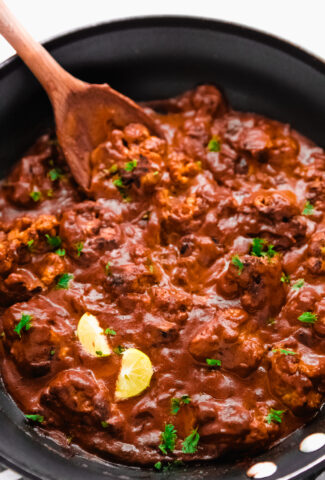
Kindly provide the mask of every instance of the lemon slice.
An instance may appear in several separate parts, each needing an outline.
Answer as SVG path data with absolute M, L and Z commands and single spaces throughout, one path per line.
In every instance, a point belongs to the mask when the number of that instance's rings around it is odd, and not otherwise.
M 80 319 L 78 324 L 77 331 L 77 335 L 85 351 L 91 355 L 98 357 L 108 356 L 113 352 L 108 344 L 107 339 L 102 328 L 100 326 L 97 319 L 93 314 L 85 313 Z
M 123 400 L 138 395 L 142 392 L 149 386 L 153 371 L 151 362 L 148 356 L 138 349 L 130 348 L 123 353 L 121 369 L 117 380 L 115 396 L 117 400 Z

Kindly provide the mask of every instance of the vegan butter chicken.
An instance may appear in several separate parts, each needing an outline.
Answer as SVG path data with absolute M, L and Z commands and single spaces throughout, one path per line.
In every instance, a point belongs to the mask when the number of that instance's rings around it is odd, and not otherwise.
M 91 154 L 91 185 L 87 196 L 77 187 L 67 168 L 60 146 L 51 134 L 42 135 L 2 183 L 0 194 L 0 330 L 1 371 L 6 388 L 26 416 L 26 420 L 65 445 L 72 443 L 98 455 L 126 463 L 155 465 L 158 470 L 169 462 L 212 459 L 228 452 L 255 452 L 266 449 L 308 421 L 324 403 L 325 375 L 325 152 L 286 125 L 254 114 L 233 111 L 215 86 L 204 85 L 173 99 L 152 103 L 150 112 L 165 133 L 165 140 L 155 137 L 141 124 L 128 124 L 123 130 L 108 124 L 107 137 Z

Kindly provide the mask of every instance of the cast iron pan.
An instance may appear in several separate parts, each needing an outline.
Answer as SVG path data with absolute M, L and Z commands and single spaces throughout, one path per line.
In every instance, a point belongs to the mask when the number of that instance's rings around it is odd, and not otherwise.
M 178 17 L 155 17 L 124 20 L 100 25 L 73 32 L 49 42 L 45 45 L 63 66 L 81 79 L 97 83 L 108 82 L 115 88 L 136 100 L 148 100 L 173 96 L 204 82 L 213 82 L 221 86 L 233 107 L 240 110 L 257 112 L 290 124 L 318 144 L 324 147 L 325 115 L 325 64 L 309 54 L 279 39 L 240 26 L 210 20 Z M 305 428 L 295 433 L 279 445 L 259 457 L 236 461 L 232 458 L 222 461 L 179 468 L 169 473 L 157 473 L 150 469 L 143 469 L 104 462 L 78 451 L 70 456 L 52 441 L 41 436 L 26 424 L 21 413 L 4 391 L 0 387 L 0 461 L 31 478 L 51 480 L 155 479 L 171 477 L 181 480 L 215 479 L 232 480 L 246 479 L 246 469 L 255 462 L 265 460 L 274 462 L 279 469 L 269 479 L 305 479 L 325 468 L 325 447 L 313 453 L 299 453 L 298 443 L 309 433 L 325 431 L 325 415 L 323 411 Z M 0 175 L 4 176 L 20 155 L 52 121 L 50 105 L 39 85 L 19 60 L 15 56 L 0 67 Z

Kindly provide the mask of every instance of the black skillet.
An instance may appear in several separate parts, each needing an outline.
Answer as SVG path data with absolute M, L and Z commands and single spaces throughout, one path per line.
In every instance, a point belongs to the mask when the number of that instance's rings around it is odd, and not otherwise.
M 236 25 L 210 20 L 181 17 L 153 17 L 118 21 L 76 31 L 48 42 L 46 46 L 63 67 L 83 80 L 99 83 L 109 82 L 116 89 L 136 100 L 148 100 L 173 96 L 200 83 L 213 82 L 221 86 L 233 107 L 240 110 L 256 112 L 288 123 L 321 146 L 325 146 L 325 63 L 292 45 L 271 36 Z M 277 467 L 276 473 L 266 478 L 270 480 L 308 479 L 325 468 L 325 446 L 312 453 L 300 453 L 299 442 L 312 432 L 325 432 L 325 415 L 323 410 L 311 423 L 265 454 L 254 458 L 234 459 L 190 466 L 163 473 L 105 462 L 77 451 L 72 454 L 63 450 L 52 441 L 41 436 L 26 424 L 21 413 L 4 391 L 0 387 L 0 461 L 31 478 L 49 480 L 113 480 L 174 478 L 178 480 L 220 479 L 225 480 L 245 479 L 248 467 L 259 461 L 273 461 Z M 20 60 L 15 57 L 0 66 L 0 175 L 4 176 L 23 152 L 52 121 L 50 105 L 42 89 Z

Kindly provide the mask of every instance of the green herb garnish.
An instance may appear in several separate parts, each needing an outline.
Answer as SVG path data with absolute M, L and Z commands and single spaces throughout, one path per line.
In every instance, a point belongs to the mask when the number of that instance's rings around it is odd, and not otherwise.
M 292 287 L 292 289 L 297 290 L 298 290 L 303 287 L 305 282 L 304 283 L 304 279 L 298 279 Z
M 268 325 L 274 325 L 276 322 L 275 318 L 269 318 L 267 321 Z
M 127 162 L 125 166 L 125 170 L 128 172 L 132 172 L 136 167 L 137 165 L 137 161 L 135 158 L 134 160 Z
M 66 252 L 65 249 L 58 249 L 54 252 L 59 256 L 61 257 L 65 256 Z
M 159 461 L 154 464 L 154 468 L 159 471 L 160 470 L 162 469 L 162 463 L 163 462 Z
M 174 451 L 177 437 L 177 432 L 173 424 L 167 424 L 166 423 L 164 432 L 161 432 L 161 443 L 159 446 L 159 448 L 163 454 L 167 455 L 168 451 Z
M 197 427 L 187 436 L 182 444 L 182 451 L 183 453 L 192 454 L 196 452 L 197 451 L 197 447 L 200 437 L 200 436 L 197 431 Z
M 314 210 L 314 206 L 308 201 L 306 201 L 302 214 L 305 215 L 312 215 Z
M 32 324 L 31 326 L 32 315 L 23 313 L 21 317 L 21 319 L 14 329 L 14 330 L 21 338 L 21 333 L 24 328 L 26 332 L 27 331 L 31 328 Z
M 238 255 L 234 255 L 231 260 L 232 264 L 238 268 L 238 275 L 240 275 L 244 267 L 244 265 L 242 261 L 240 259 Z
M 105 330 L 105 334 L 108 335 L 116 336 L 114 335 L 116 335 L 116 331 L 110 328 L 108 328 Z
M 31 249 L 34 243 L 34 240 L 32 239 L 27 242 L 27 246 L 30 250 Z
M 124 188 L 123 182 L 121 177 L 116 178 L 114 181 L 113 179 L 113 184 L 119 189 Z
M 208 150 L 212 152 L 219 152 L 220 150 L 220 142 L 217 137 L 213 136 L 209 142 L 208 145 Z
M 298 317 L 298 320 L 304 323 L 308 323 L 313 324 L 317 321 L 317 315 L 313 313 L 309 312 L 304 312 L 303 314 Z
M 60 169 L 54 168 L 50 170 L 48 174 L 49 178 L 53 181 L 57 180 L 61 178 L 62 178 L 62 171 Z
M 34 422 L 42 423 L 44 420 L 44 416 L 37 414 L 29 414 L 25 415 L 25 418 Z
M 267 245 L 266 241 L 264 239 L 260 238 L 254 238 L 252 242 L 251 255 L 259 257 L 267 257 L 270 259 L 274 257 L 277 253 L 274 249 L 274 246 L 271 244 Z M 267 247 L 267 250 L 265 250 L 265 247 Z
M 269 413 L 266 418 L 267 423 L 270 424 L 273 422 L 276 423 L 282 423 L 282 416 L 285 412 L 285 410 L 276 410 L 272 408 L 271 408 Z
M 55 349 L 53 349 L 50 351 L 50 355 L 53 356 L 55 353 Z
M 69 282 L 74 278 L 72 274 L 65 273 L 59 277 L 56 288 L 59 289 L 68 289 L 69 287 Z
M 80 257 L 82 251 L 84 246 L 83 242 L 78 242 L 75 246 L 75 247 L 77 251 L 77 256 Z
M 114 353 L 119 354 L 117 355 L 121 355 L 126 349 L 126 348 L 120 345 L 117 346 L 117 347 L 113 349 Z
M 37 191 L 32 191 L 30 194 L 30 196 L 34 202 L 36 202 L 40 201 L 41 197 L 41 192 Z
M 284 349 L 278 348 L 276 349 L 272 349 L 272 352 L 275 353 L 280 352 L 278 353 L 283 354 L 287 356 L 290 355 L 297 355 L 297 353 L 291 350 Z
M 207 365 L 212 366 L 221 366 L 221 360 L 217 359 L 213 359 L 207 358 L 206 361 Z
M 281 276 L 281 279 L 280 279 L 282 283 L 290 283 L 290 276 L 285 274 L 284 271 Z
M 108 427 L 108 423 L 105 421 L 101 421 L 101 425 L 103 428 L 107 428 Z
M 183 395 L 182 397 L 178 398 L 172 398 L 171 401 L 171 414 L 176 415 L 180 409 L 182 405 L 185 405 L 190 403 L 191 402 L 191 398 L 187 395 Z
M 112 173 L 116 173 L 118 169 L 118 165 L 117 164 L 113 164 L 109 169 L 109 172 Z
M 45 236 L 49 245 L 50 246 L 54 249 L 60 247 L 62 242 L 60 237 L 58 236 L 51 236 L 48 234 L 45 235 Z

